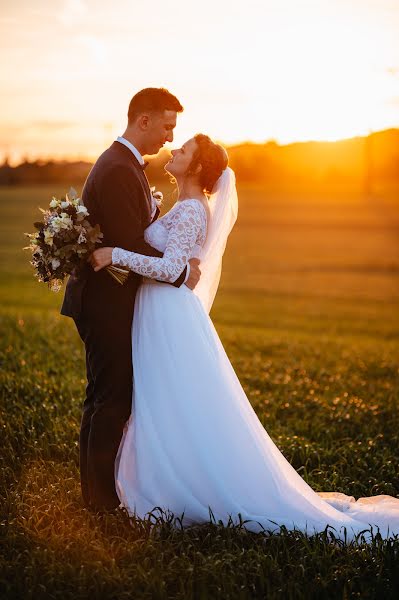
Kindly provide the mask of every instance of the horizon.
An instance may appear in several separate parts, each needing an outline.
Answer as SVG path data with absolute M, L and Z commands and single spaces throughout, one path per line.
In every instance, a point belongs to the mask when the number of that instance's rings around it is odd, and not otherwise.
M 262 146 L 270 144 L 274 144 L 280 147 L 284 147 L 303 144 L 331 144 L 347 142 L 357 139 L 364 139 L 374 135 L 380 135 L 391 131 L 395 131 L 399 133 L 399 127 L 390 127 L 385 129 L 374 131 L 365 135 L 358 135 L 342 138 L 335 140 L 321 140 L 313 139 L 297 140 L 285 143 L 280 143 L 274 139 L 262 141 L 244 140 L 231 144 L 226 144 L 221 140 L 216 140 L 227 149 L 232 148 L 237 148 L 249 145 Z M 87 156 L 76 157 L 70 156 L 38 156 L 31 158 L 28 156 L 23 156 L 18 160 L 12 160 L 5 154 L 0 162 L 0 167 L 6 164 L 14 168 L 26 163 L 44 162 L 42 163 L 56 162 L 60 163 L 65 162 L 69 163 L 78 162 L 83 162 L 94 163 L 98 156 L 92 158 Z M 166 144 L 156 155 L 144 155 L 151 160 L 156 159 L 162 152 L 167 151 L 176 145 L 172 144 Z
M 334 0 L 310 0 L 302 7 L 292 0 L 249 0 L 244 7 L 222 0 L 216 4 L 210 0 L 204 0 L 200 11 L 196 5 L 178 0 L 168 5 L 156 0 L 152 3 L 150 16 L 143 3 L 118 0 L 111 6 L 104 0 L 40 0 L 32 7 L 28 0 L 17 0 L 2 8 L 0 46 L 5 60 L 0 71 L 0 84 L 2 88 L 0 161 L 7 155 L 14 164 L 26 156 L 31 160 L 42 158 L 92 160 L 119 135 L 124 131 L 128 104 L 132 95 L 141 88 L 152 86 L 166 87 L 179 98 L 185 109 L 178 119 L 173 146 L 179 145 L 200 130 L 229 146 L 247 142 L 262 143 L 272 140 L 280 144 L 311 141 L 329 142 L 367 135 L 373 131 L 399 127 L 399 5 L 389 0 Z

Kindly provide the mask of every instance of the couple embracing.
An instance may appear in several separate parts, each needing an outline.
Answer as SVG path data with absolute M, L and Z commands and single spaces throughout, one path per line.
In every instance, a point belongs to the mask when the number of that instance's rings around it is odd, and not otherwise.
M 83 188 L 82 199 L 89 211 L 92 224 L 99 224 L 104 236 L 102 246 L 95 251 L 85 269 L 69 278 L 61 313 L 73 318 L 86 350 L 87 384 L 80 434 L 80 464 L 82 495 L 86 506 L 97 511 L 111 511 L 120 506 L 142 518 L 157 507 L 174 514 L 186 526 L 209 521 L 210 514 L 223 523 L 244 521 L 248 530 L 277 532 L 282 525 L 311 535 L 331 527 L 336 537 L 350 539 L 370 527 L 378 528 L 384 537 L 399 532 L 399 500 L 385 496 L 359 500 L 337 493 L 317 493 L 311 489 L 279 451 L 259 421 L 244 392 L 208 315 L 219 283 L 223 252 L 237 216 L 237 196 L 234 173 L 228 166 L 227 152 L 207 136 L 199 133 L 174 151 L 165 168 L 177 181 L 178 199 L 170 211 L 160 217 L 145 174 L 143 155 L 156 154 L 166 142 L 172 142 L 177 116 L 183 109 L 177 98 L 163 88 L 147 88 L 135 94 L 129 105 L 127 130 L 98 158 Z M 110 277 L 105 268 L 111 265 L 129 269 L 129 275 L 123 286 Z

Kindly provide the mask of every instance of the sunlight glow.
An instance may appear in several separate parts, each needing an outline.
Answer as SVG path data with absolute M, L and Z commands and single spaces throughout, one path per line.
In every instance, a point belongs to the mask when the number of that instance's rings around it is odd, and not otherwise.
M 0 155 L 39 157 L 94 157 L 123 130 L 128 102 L 135 91 L 147 86 L 165 86 L 178 96 L 185 108 L 176 128 L 175 143 L 179 143 L 199 130 L 227 143 L 274 139 L 282 143 L 312 139 L 334 140 L 399 125 L 399 5 L 388 0 L 308 1 L 302 4 L 291 0 L 249 0 L 245 3 L 205 0 L 201 4 L 179 0 L 167 3 L 156 0 L 149 5 L 131 0 L 116 0 L 111 4 L 102 0 L 39 0 L 33 5 L 27 0 L 17 0 L 3 9 L 0 20 L 2 61 L 0 80 L 2 90 L 0 120 L 2 132 Z

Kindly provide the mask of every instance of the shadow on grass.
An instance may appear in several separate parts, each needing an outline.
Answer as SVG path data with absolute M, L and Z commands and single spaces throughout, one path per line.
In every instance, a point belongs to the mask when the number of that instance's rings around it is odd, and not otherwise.
M 399 554 L 399 540 L 383 540 L 377 533 L 367 545 L 360 539 L 352 544 L 337 540 L 331 528 L 310 538 L 299 531 L 291 531 L 281 528 L 278 534 L 256 533 L 246 530 L 244 521 L 230 522 L 224 526 L 216 521 L 211 511 L 209 523 L 182 528 L 182 518 L 157 508 L 145 519 L 129 518 L 124 511 L 108 515 L 94 515 L 81 505 L 77 467 L 73 465 L 37 459 L 24 463 L 18 482 L 7 491 L 1 519 L 2 547 L 0 589 L 3 598 L 86 598 L 90 590 L 90 598 L 175 598 L 179 599 L 214 598 L 310 598 L 375 597 L 394 598 L 399 586 L 399 575 L 396 567 Z

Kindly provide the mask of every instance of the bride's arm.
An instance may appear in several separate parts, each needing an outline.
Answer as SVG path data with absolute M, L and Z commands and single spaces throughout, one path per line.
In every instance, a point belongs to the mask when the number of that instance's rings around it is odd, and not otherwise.
M 198 237 L 198 233 L 203 225 L 203 209 L 196 202 L 184 201 L 174 215 L 173 225 L 169 231 L 168 239 L 163 257 L 154 257 L 146 256 L 119 248 L 112 248 L 112 265 L 126 267 L 130 270 L 149 278 L 171 283 L 175 282 L 186 266 L 190 258 Z M 99 248 L 93 255 L 93 265 L 96 271 L 108 265 L 100 260 L 105 257 L 109 259 L 111 255 L 111 248 Z

